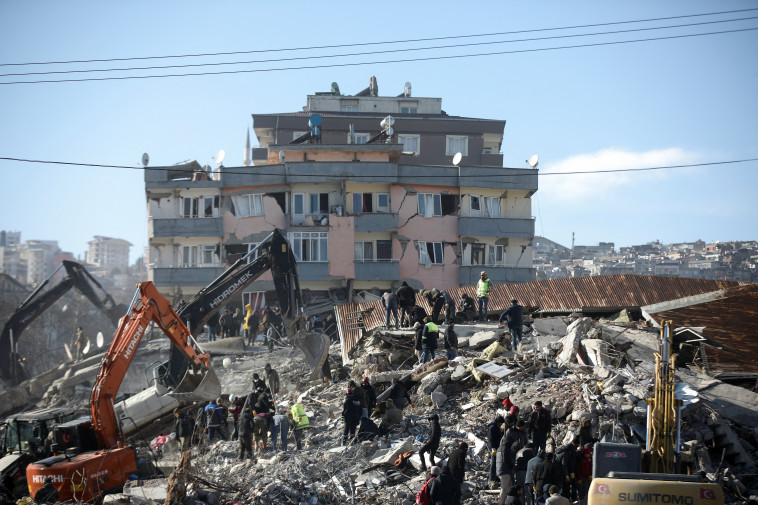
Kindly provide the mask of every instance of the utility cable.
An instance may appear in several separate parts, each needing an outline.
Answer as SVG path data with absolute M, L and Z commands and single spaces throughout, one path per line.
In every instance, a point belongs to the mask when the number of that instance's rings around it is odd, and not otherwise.
M 0 85 L 52 83 L 124 80 L 213 75 L 271 72 L 295 70 L 349 67 L 385 64 L 457 59 L 476 57 L 537 52 L 616 45 L 632 43 L 689 38 L 694 37 L 753 31 L 758 30 L 758 27 L 738 29 L 701 33 L 628 40 L 624 41 L 603 42 L 546 48 L 539 48 L 458 55 L 412 58 L 379 61 L 316 65 L 295 67 L 289 67 L 262 69 L 234 70 L 227 71 L 135 76 L 107 77 L 75 79 L 53 79 L 47 80 L 2 82 Z
M 584 174 L 595 174 L 652 171 L 679 168 L 689 168 L 735 164 L 758 161 L 758 158 L 747 158 L 749 159 L 731 160 L 699 163 L 638 168 L 614 169 L 590 171 L 546 172 L 540 173 L 536 170 L 502 167 L 503 169 L 518 170 L 526 173 L 508 174 L 492 181 L 502 182 L 502 178 L 518 177 L 579 175 Z M 0 157 L 0 160 L 30 163 L 77 166 L 100 168 L 120 168 L 147 171 L 162 171 L 178 173 L 191 174 L 193 170 L 185 168 L 157 167 L 145 167 L 103 164 L 91 164 L 87 163 L 41 160 L 7 157 Z M 277 172 L 267 172 L 257 171 L 255 167 L 247 167 L 231 168 L 223 167 L 223 173 L 230 174 L 246 174 L 258 176 L 265 175 L 277 176 L 282 174 Z M 375 178 L 377 174 L 352 174 L 348 177 L 352 179 L 369 178 Z M 435 174 L 413 176 L 417 178 L 440 178 L 440 173 Z M 477 178 L 493 177 L 491 174 L 466 176 L 468 177 Z M 345 177 L 336 177 L 341 180 Z
M 17 66 L 63 64 L 125 61 L 159 59 L 202 57 L 277 52 L 298 51 L 379 45 L 409 43 L 496 36 L 585 28 L 592 28 L 604 26 L 661 21 L 746 12 L 758 10 L 758 8 L 744 9 L 664 17 L 578 25 L 559 27 L 545 28 L 478 34 L 461 35 L 400 40 L 314 46 L 257 50 L 234 51 L 172 55 L 135 57 L 55 61 L 10 63 L 0 63 L 0 66 Z
M 232 65 L 269 63 L 280 63 L 284 62 L 360 56 L 432 50 L 450 49 L 479 46 L 542 41 L 548 40 L 609 35 L 646 31 L 670 29 L 758 19 L 758 15 L 742 18 L 655 27 L 639 28 L 601 32 L 550 36 L 508 40 L 478 42 L 410 48 L 403 48 L 361 52 L 326 55 L 304 56 L 285 58 L 224 62 L 217 62 L 153 66 L 68 70 L 13 73 L 0 74 L 0 77 L 10 77 L 61 74 L 74 74 L 104 72 L 114 72 L 144 70 L 161 70 L 179 68 L 190 68 Z

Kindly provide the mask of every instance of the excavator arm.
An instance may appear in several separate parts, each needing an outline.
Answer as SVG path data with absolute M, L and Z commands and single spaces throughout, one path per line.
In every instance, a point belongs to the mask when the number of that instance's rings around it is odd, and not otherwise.
M 161 295 L 152 282 L 143 282 L 138 284 L 138 289 L 126 316 L 122 319 L 112 343 L 102 362 L 91 393 L 91 411 L 93 428 L 100 447 L 106 448 L 123 443 L 113 406 L 114 399 L 143 336 L 150 322 L 162 330 L 193 368 L 205 369 L 206 374 L 211 374 L 209 356 L 199 349 L 190 332 L 166 299 Z
M 80 263 L 64 260 L 61 266 L 47 279 L 42 283 L 22 302 L 4 325 L 0 339 L 0 372 L 4 380 L 18 382 L 23 379 L 23 374 L 16 368 L 16 344 L 26 327 L 73 287 L 80 293 L 85 296 L 98 308 L 102 310 L 116 327 L 120 317 L 125 313 L 125 306 L 116 304 L 112 297 L 105 290 L 102 286 Z M 60 268 L 65 268 L 67 275 L 59 283 L 48 290 L 43 292 Z M 94 287 L 100 288 L 104 296 L 101 300 Z

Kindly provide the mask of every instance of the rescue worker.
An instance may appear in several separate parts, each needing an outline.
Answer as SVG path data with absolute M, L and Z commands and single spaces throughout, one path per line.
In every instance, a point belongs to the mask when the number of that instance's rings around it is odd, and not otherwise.
M 286 415 L 286 409 L 283 407 L 278 407 L 276 414 L 273 415 L 270 427 L 271 431 L 271 442 L 272 450 L 275 454 L 277 451 L 277 438 L 281 435 L 282 451 L 287 452 L 287 442 L 289 427 Z
M 341 420 L 344 422 L 342 445 L 348 445 L 348 440 L 352 440 L 355 436 L 357 428 L 360 422 L 362 411 L 360 395 L 352 387 L 348 387 L 343 404 L 343 408 Z
M 542 402 L 538 400 L 534 403 L 532 412 L 529 418 L 527 429 L 531 437 L 535 450 L 540 449 L 545 450 L 546 446 L 547 437 L 551 429 L 551 415 L 549 411 L 543 407 Z
M 580 426 L 576 433 L 579 438 L 579 443 L 580 447 L 584 447 L 589 444 L 591 448 L 597 440 L 593 435 L 592 420 L 589 418 L 583 417 L 580 422 Z
M 456 348 L 458 347 L 458 340 L 457 335 L 454 329 L 455 322 L 451 320 L 448 324 L 444 334 L 444 346 L 446 350 L 447 354 L 447 359 L 450 361 L 456 358 L 457 354 Z
M 493 482 L 498 482 L 498 479 L 496 469 L 496 453 L 498 449 L 504 433 L 503 429 L 504 419 L 503 415 L 496 415 L 492 422 L 487 426 L 487 441 L 491 456 L 489 480 Z
M 513 462 L 513 455 L 511 449 L 514 439 L 513 418 L 510 416 L 506 416 L 505 421 L 507 428 L 500 442 L 496 455 L 497 467 L 496 472 L 500 482 L 500 486 L 499 505 L 503 505 L 507 495 L 507 490 L 512 486 Z
M 536 489 L 542 489 L 547 484 L 558 486 L 559 491 L 564 479 L 564 474 L 562 465 L 554 460 L 554 453 L 549 452 L 545 454 L 545 460 L 536 466 L 533 479 L 534 480 Z
M 349 380 L 348 387 L 352 389 L 356 394 L 360 401 L 361 407 L 361 418 L 368 417 L 368 402 L 365 390 L 357 384 L 354 380 Z
M 246 407 L 240 414 L 237 426 L 239 445 L 239 451 L 238 456 L 240 460 L 244 460 L 246 455 L 249 459 L 253 459 L 253 433 L 254 429 L 253 412 L 250 407 Z
M 252 305 L 247 303 L 245 307 L 246 311 L 246 315 L 244 321 L 243 328 L 245 333 L 246 345 L 251 346 L 254 344 L 257 334 L 259 323 L 259 319 L 257 311 L 253 310 Z
M 305 429 L 310 428 L 309 421 L 304 409 L 303 405 L 299 403 L 295 403 L 290 408 L 290 413 L 295 426 L 293 432 L 296 444 L 297 450 L 301 450 L 303 437 L 304 437 Z
M 477 293 L 479 317 L 479 321 L 483 322 L 487 320 L 488 308 L 489 295 L 491 287 L 491 281 L 488 277 L 486 271 L 481 271 L 479 280 L 477 284 Z
M 59 493 L 52 483 L 52 478 L 48 476 L 44 478 L 44 485 L 37 492 L 34 497 L 34 501 L 40 504 L 53 504 L 58 501 L 59 497 Z
M 261 379 L 258 373 L 254 373 L 253 376 L 253 382 L 252 386 L 254 391 L 258 392 L 256 391 L 260 388 L 262 388 L 265 390 L 266 387 L 265 380 Z
M 226 438 L 222 428 L 225 418 L 224 411 L 222 405 L 222 398 L 219 397 L 215 402 L 210 402 L 204 409 L 207 426 L 207 438 L 209 442 L 213 440 L 214 436 L 218 436 L 222 440 Z
M 389 399 L 393 400 L 395 406 L 399 409 L 403 409 L 406 405 L 406 401 L 412 407 L 414 406 L 408 393 L 403 383 L 401 382 L 395 377 L 392 382 L 388 395 Z
M 447 301 L 444 292 L 437 292 L 433 302 L 432 317 L 431 321 L 437 324 L 443 322 L 440 318 L 440 314 Z M 437 291 L 436 289 L 432 292 Z
M 390 315 L 394 315 L 395 326 L 395 330 L 399 329 L 398 302 L 397 295 L 389 291 L 385 291 L 381 298 L 382 304 L 385 310 L 386 322 L 385 327 L 389 329 L 390 327 Z
M 442 469 L 440 474 L 430 483 L 429 488 L 430 497 L 434 505 L 456 505 L 460 503 L 461 497 L 461 490 L 460 481 L 456 480 L 450 467 L 447 466 Z
M 407 282 L 403 281 L 397 291 L 396 294 L 400 311 L 400 321 L 402 327 L 408 327 L 412 326 L 411 317 L 411 313 L 413 308 L 416 303 L 416 292 L 413 288 L 409 286 Z
M 456 308 L 454 300 L 448 291 L 444 290 L 441 294 L 442 294 L 444 298 L 444 302 L 443 307 L 445 310 L 445 316 L 444 320 L 445 324 L 448 324 L 455 321 L 455 310 Z
M 243 317 L 241 311 L 239 307 L 237 307 L 234 312 L 232 316 L 232 325 L 230 333 L 231 337 L 235 337 L 239 336 L 240 331 L 243 321 L 242 322 Z
M 414 344 L 415 354 L 417 358 L 417 362 L 421 363 L 423 356 L 423 346 L 422 335 L 424 328 L 423 324 L 420 322 L 416 322 L 413 324 L 414 336 Z
M 468 444 L 465 442 L 460 442 L 459 447 L 455 449 L 449 454 L 447 467 L 449 468 L 452 475 L 459 484 L 463 483 L 465 479 L 465 466 L 468 449 Z
M 280 389 L 280 380 L 278 372 L 274 369 L 272 367 L 270 363 L 266 363 L 264 367 L 264 374 L 265 378 L 264 381 L 265 385 L 268 390 L 270 395 L 275 399 L 275 395 L 279 393 Z
M 545 456 L 545 452 L 534 447 L 535 455 L 527 462 L 527 466 L 525 480 L 525 499 L 526 505 L 533 505 L 538 496 L 535 489 L 534 477 L 534 473 L 537 465 L 543 461 Z
M 564 474 L 564 481 L 562 484 L 562 491 L 563 495 L 575 502 L 579 491 L 577 487 L 576 476 L 578 472 L 578 453 L 580 446 L 578 436 L 574 436 L 572 440 L 567 444 L 559 448 L 556 452 L 556 461 L 562 465 Z
M 515 353 L 522 338 L 523 324 L 523 307 L 519 305 L 517 300 L 513 299 L 511 302 L 511 306 L 502 313 L 499 318 L 499 326 L 500 328 L 504 327 L 504 322 L 507 318 L 507 325 L 512 337 L 512 349 Z
M 518 451 L 515 456 L 514 473 L 515 480 L 517 485 L 526 486 L 526 479 L 528 462 L 534 457 L 534 451 L 532 442 L 527 442 L 525 446 Z
M 372 413 L 375 409 L 376 405 L 376 391 L 370 383 L 369 377 L 363 377 L 361 388 L 365 391 L 367 406 L 368 414 Z M 367 415 L 363 417 L 368 417 Z
M 254 411 L 255 416 L 253 420 L 254 432 L 254 441 L 253 445 L 254 449 L 262 451 L 268 449 L 268 431 L 271 405 L 265 392 L 264 388 L 257 388 L 258 398 Z
M 191 441 L 194 428 L 194 423 L 188 416 L 186 412 L 181 412 L 179 408 L 174 409 L 175 421 L 175 433 L 176 439 L 181 443 L 181 451 L 184 452 L 191 448 Z
M 77 328 L 75 345 L 77 348 L 77 352 L 76 361 L 81 361 L 84 356 L 84 350 L 89 342 L 89 338 L 81 326 Z
M 421 338 L 422 342 L 422 351 L 423 355 L 422 360 L 423 364 L 435 359 L 435 355 L 439 333 L 438 326 L 427 316 Z
M 456 322 L 467 322 L 476 320 L 477 316 L 477 311 L 474 299 L 465 292 L 461 294 L 462 298 L 458 306 L 458 311 L 456 314 Z
M 436 466 L 434 459 L 440 443 L 441 435 L 441 428 L 439 422 L 439 417 L 436 413 L 429 416 L 430 424 L 430 434 L 428 439 L 424 445 L 419 450 L 419 456 L 421 460 L 422 470 L 426 471 L 427 468 L 425 462 L 425 453 L 429 453 L 430 466 L 432 467 Z

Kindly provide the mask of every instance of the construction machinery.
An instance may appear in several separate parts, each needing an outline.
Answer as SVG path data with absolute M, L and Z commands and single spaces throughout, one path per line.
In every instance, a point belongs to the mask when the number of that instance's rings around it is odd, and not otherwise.
M 28 464 L 45 456 L 50 451 L 48 436 L 55 424 L 69 421 L 76 417 L 76 413 L 74 409 L 62 407 L 38 409 L 14 415 L 6 418 L 2 425 L 3 436 L 1 440 L 0 455 L 0 484 L 4 487 L 4 491 L 11 496 L 3 497 L 14 501 L 27 493 L 26 468 Z
M 17 349 L 17 343 L 23 331 L 33 321 L 73 287 L 80 293 L 85 296 L 98 308 L 106 314 L 115 327 L 125 311 L 126 306 L 117 304 L 96 279 L 79 263 L 63 259 L 61 266 L 49 277 L 43 282 L 19 305 L 4 326 L 0 338 L 0 374 L 3 380 L 15 385 L 28 378 Z M 67 275 L 56 285 L 46 291 L 43 291 L 61 268 L 65 269 Z M 102 300 L 96 291 L 97 287 L 102 293 Z
M 266 272 L 271 271 L 278 300 L 281 316 L 294 345 L 304 353 L 311 370 L 311 379 L 320 372 L 326 361 L 330 342 L 328 336 L 320 333 L 306 332 L 299 328 L 302 302 L 296 268 L 296 261 L 287 241 L 279 230 L 275 229 L 253 249 L 234 263 L 220 276 L 200 291 L 185 304 L 175 310 L 193 334 L 197 335 L 210 317 L 224 307 L 225 303 Z M 215 399 L 220 391 L 214 391 L 208 384 L 203 391 L 187 389 L 186 370 L 191 364 L 177 347 L 173 347 L 168 361 L 151 369 L 151 383 L 141 392 L 117 404 L 115 408 L 124 433 L 128 436 L 151 423 L 156 419 L 171 412 L 175 408 L 187 403 Z M 178 387 L 184 379 L 184 387 Z
M 682 402 L 675 398 L 675 367 L 676 355 L 672 351 L 672 321 L 662 321 L 659 343 L 659 352 L 654 354 L 656 362 L 654 396 L 645 400 L 648 407 L 648 422 L 645 452 L 640 456 L 640 447 L 635 444 L 610 444 L 596 443 L 593 455 L 593 476 L 588 495 L 588 505 L 632 503 L 666 503 L 686 505 L 723 505 L 725 501 L 722 489 L 716 484 L 704 482 L 701 477 L 680 474 L 679 412 Z
M 182 382 L 177 386 L 177 390 L 197 391 L 203 389 L 206 382 L 216 387 L 218 380 L 210 365 L 209 355 L 203 352 L 177 313 L 150 281 L 137 284 L 137 290 L 125 316 L 121 320 L 110 347 L 103 359 L 90 396 L 90 417 L 55 426 L 53 434 L 53 456 L 28 465 L 26 470 L 29 492 L 32 497 L 43 485 L 46 478 L 50 479 L 58 491 L 60 502 L 85 502 L 99 497 L 107 492 L 119 490 L 129 477 L 138 471 L 135 449 L 127 445 L 114 410 L 114 400 L 147 327 L 151 322 L 164 333 L 181 352 L 190 364 Z

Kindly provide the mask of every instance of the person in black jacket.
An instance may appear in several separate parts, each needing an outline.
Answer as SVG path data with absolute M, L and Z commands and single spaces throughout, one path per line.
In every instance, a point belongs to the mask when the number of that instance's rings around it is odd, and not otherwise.
M 242 412 L 239 417 L 237 425 L 239 448 L 239 452 L 238 456 L 240 460 L 245 459 L 246 454 L 249 459 L 253 459 L 253 432 L 254 428 L 253 413 L 251 408 L 247 407 Z
M 369 416 L 375 410 L 376 406 L 376 391 L 370 383 L 369 377 L 363 377 L 361 388 L 363 389 L 366 396 L 367 406 Z
M 534 401 L 533 410 L 530 414 L 527 429 L 531 437 L 535 450 L 541 449 L 545 451 L 547 437 L 551 429 L 552 421 L 550 411 L 544 408 L 541 401 Z
M 191 448 L 191 442 L 194 429 L 194 421 L 188 416 L 186 412 L 180 412 L 178 408 L 173 410 L 176 418 L 175 425 L 175 432 L 177 440 L 181 442 L 181 451 L 184 452 Z
M 577 500 L 578 492 L 576 481 L 576 476 L 578 472 L 578 452 L 580 448 L 578 436 L 574 436 L 571 442 L 559 448 L 556 452 L 556 461 L 562 464 L 564 475 L 564 481 L 562 484 L 562 493 L 566 498 L 570 498 L 572 502 Z
M 465 477 L 465 467 L 468 445 L 466 442 L 461 442 L 458 448 L 454 449 L 449 455 L 448 460 L 448 466 L 452 475 L 458 483 L 463 484 Z
M 436 452 L 439 447 L 441 436 L 441 428 L 439 422 L 439 416 L 435 413 L 427 418 L 431 421 L 430 426 L 430 435 L 427 441 L 419 450 L 419 456 L 421 460 L 422 469 L 426 471 L 425 457 L 424 454 L 428 452 L 429 454 L 430 466 L 434 466 L 436 465 L 434 460 Z
M 562 485 L 564 480 L 564 474 L 562 465 L 554 460 L 554 455 L 551 451 L 545 454 L 545 460 L 537 465 L 534 472 L 534 481 L 536 489 L 539 490 L 543 489 L 546 484 L 559 486 L 559 489 Z
M 400 288 L 398 289 L 396 293 L 398 301 L 398 305 L 400 310 L 400 319 L 402 327 L 409 327 L 413 324 L 410 321 L 411 315 L 411 311 L 416 302 L 416 293 L 414 289 L 408 285 L 406 281 L 403 281 Z
M 53 504 L 59 500 L 59 494 L 56 488 L 53 486 L 51 477 L 45 477 L 43 487 L 38 490 L 34 497 L 34 501 L 35 501 L 39 504 Z
M 511 302 L 511 306 L 502 313 L 499 319 L 499 327 L 503 327 L 505 318 L 507 321 L 507 325 L 512 336 L 512 350 L 515 352 L 522 337 L 523 325 L 523 306 L 519 305 L 517 300 L 513 299 Z
M 456 505 L 460 503 L 461 493 L 460 482 L 455 479 L 449 466 L 445 466 L 440 473 L 429 485 L 430 497 L 434 505 Z
M 438 292 L 433 302 L 431 321 L 437 324 L 441 323 L 442 321 L 440 317 L 440 314 L 446 302 L 445 296 L 442 292 Z
M 477 318 L 477 310 L 475 300 L 466 293 L 462 293 L 462 298 L 458 306 L 458 311 L 456 314 L 456 322 L 461 323 L 473 321 Z
M 353 438 L 360 421 L 362 412 L 361 401 L 359 395 L 352 388 L 348 388 L 343 405 L 342 418 L 344 425 L 342 442 L 343 446 L 348 444 L 348 440 Z
M 424 308 L 419 305 L 414 305 L 411 311 L 409 325 L 412 326 L 417 323 L 423 324 L 426 317 L 428 316 Z
M 457 335 L 454 329 L 455 321 L 450 321 L 445 331 L 444 336 L 444 346 L 447 352 L 447 356 L 448 360 L 452 360 L 456 358 L 457 354 L 458 340 Z
M 498 482 L 498 479 L 496 471 L 496 453 L 499 447 L 501 439 L 503 436 L 503 429 L 504 417 L 501 415 L 497 415 L 487 427 L 487 439 L 488 445 L 491 455 L 491 459 L 489 480 L 493 482 Z

